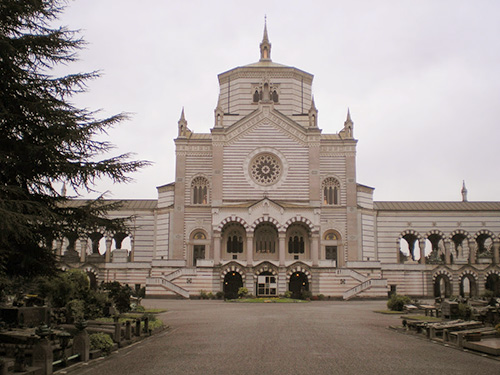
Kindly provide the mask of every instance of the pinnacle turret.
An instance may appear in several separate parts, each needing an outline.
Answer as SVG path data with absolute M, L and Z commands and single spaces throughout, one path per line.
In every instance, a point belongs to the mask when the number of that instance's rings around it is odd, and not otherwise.
M 260 61 L 271 61 L 271 44 L 269 41 L 267 29 L 267 19 L 265 19 L 264 33 L 262 42 L 260 44 Z
M 467 202 L 468 201 L 467 196 L 467 192 L 468 192 L 466 188 L 465 181 L 466 180 L 463 180 L 463 184 L 461 192 L 462 196 L 462 200 L 463 202 Z

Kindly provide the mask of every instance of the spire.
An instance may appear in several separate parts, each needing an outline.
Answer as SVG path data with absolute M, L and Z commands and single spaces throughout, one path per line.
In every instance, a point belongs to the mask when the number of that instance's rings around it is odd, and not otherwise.
M 314 96 L 312 96 L 311 106 L 308 113 L 309 115 L 309 126 L 312 127 L 317 127 L 317 119 L 318 111 L 316 107 L 315 108 Z
M 260 44 L 260 61 L 271 61 L 271 44 L 269 41 L 267 29 L 267 15 L 265 18 L 265 22 L 263 38 L 262 42 Z
M 178 122 L 178 136 L 181 137 L 185 137 L 192 132 L 187 128 L 187 122 L 185 118 L 184 110 L 184 106 L 182 109 L 181 116 Z
M 461 192 L 462 196 L 462 200 L 463 202 L 467 202 L 468 201 L 467 198 L 467 190 L 465 184 L 465 180 L 463 180 L 463 184 Z
M 349 108 L 348 108 L 346 121 L 344 123 L 344 129 L 341 131 L 343 132 L 345 137 L 348 138 L 353 138 L 353 121 L 352 121 Z

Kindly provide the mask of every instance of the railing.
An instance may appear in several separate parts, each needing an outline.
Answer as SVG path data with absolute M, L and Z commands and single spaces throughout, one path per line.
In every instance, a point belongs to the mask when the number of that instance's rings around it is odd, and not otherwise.
M 385 279 L 369 279 L 348 290 L 343 293 L 343 300 L 347 300 L 362 292 L 363 291 L 368 289 L 373 286 L 375 287 L 378 286 L 383 286 L 381 287 L 387 286 L 387 280 Z
M 152 277 L 146 279 L 146 283 L 150 285 L 160 285 L 166 289 L 175 293 L 185 298 L 189 298 L 190 296 L 188 291 L 166 279 L 165 277 Z

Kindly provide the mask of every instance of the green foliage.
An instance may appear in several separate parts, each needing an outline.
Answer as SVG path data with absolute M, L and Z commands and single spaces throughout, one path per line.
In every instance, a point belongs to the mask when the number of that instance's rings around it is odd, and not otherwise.
M 207 295 L 208 299 L 214 299 L 215 297 L 213 293 L 211 292 L 210 291 Z
M 109 297 L 113 300 L 118 311 L 122 313 L 130 311 L 131 307 L 131 295 L 132 291 L 130 287 L 126 284 L 122 286 L 119 282 L 115 282 L 103 283 L 102 286 L 104 289 L 109 291 Z
M 110 336 L 107 334 L 101 332 L 99 333 L 94 333 L 90 335 L 89 336 L 90 340 L 90 344 L 91 350 L 101 350 L 101 352 L 105 355 L 109 355 L 113 346 L 113 342 Z
M 70 300 L 66 306 L 67 312 L 72 322 L 80 321 L 84 320 L 85 316 L 85 302 L 82 300 Z
M 70 99 L 73 95 L 85 91 L 86 83 L 98 77 L 97 72 L 72 74 L 61 77 L 53 76 L 54 68 L 61 64 L 65 65 L 76 60 L 76 52 L 86 44 L 75 32 L 63 27 L 52 27 L 64 8 L 65 0 L 26 1 L 2 0 L 0 4 L 0 190 L 0 272 L 10 276 L 21 275 L 32 278 L 38 275 L 52 275 L 56 273 L 55 255 L 51 248 L 53 240 L 69 235 L 73 237 L 101 228 L 117 231 L 125 231 L 127 218 L 111 219 L 105 217 L 105 213 L 117 205 L 105 203 L 102 198 L 77 204 L 67 204 L 71 197 L 59 193 L 61 183 L 66 183 L 69 192 L 75 197 L 92 190 L 96 181 L 103 177 L 109 178 L 115 183 L 130 181 L 128 175 L 149 163 L 142 161 L 128 161 L 130 154 L 103 157 L 114 147 L 109 142 L 95 139 L 128 116 L 121 114 L 102 119 L 96 118 L 96 112 L 75 107 Z
M 249 293 L 248 289 L 245 287 L 240 287 L 238 290 L 238 296 L 239 298 L 243 298 L 247 297 L 247 296 Z
M 286 298 L 291 298 L 292 296 L 292 292 L 288 290 L 289 291 L 285 291 L 284 296 Z
M 391 310 L 396 311 L 403 311 L 404 305 L 412 303 L 411 302 L 411 298 L 407 296 L 395 294 L 393 294 L 390 298 L 387 303 L 387 307 Z
M 215 296 L 216 296 L 216 298 L 220 300 L 223 299 L 224 299 L 224 292 L 222 291 L 218 291 Z
M 208 295 L 206 291 L 204 290 L 200 290 L 200 298 L 203 299 L 208 299 Z
M 47 297 L 52 307 L 60 308 L 66 306 L 71 300 L 80 299 L 86 300 L 90 293 L 90 285 L 88 277 L 84 271 L 74 269 L 63 272 L 61 272 L 56 276 L 48 278 L 44 278 L 40 280 L 39 291 L 42 296 Z
M 472 307 L 465 303 L 459 303 L 458 306 L 458 315 L 460 319 L 467 320 L 471 320 L 472 314 Z
M 322 294 L 320 294 L 316 297 L 318 297 L 318 300 L 322 301 L 326 299 L 324 295 Z
M 306 300 L 310 300 L 312 297 L 312 292 L 305 290 L 301 290 L 299 295 L 299 299 Z

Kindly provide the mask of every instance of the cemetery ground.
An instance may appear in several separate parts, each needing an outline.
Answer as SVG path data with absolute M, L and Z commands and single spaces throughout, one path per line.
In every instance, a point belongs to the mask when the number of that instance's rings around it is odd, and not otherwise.
M 308 303 L 284 304 L 273 303 L 251 304 L 230 303 L 217 300 L 143 300 L 143 305 L 149 308 L 160 308 L 168 310 L 159 316 L 170 328 L 149 338 L 119 350 L 108 357 L 62 370 L 57 373 L 74 375 L 93 374 L 105 375 L 126 374 L 286 374 L 290 373 L 321 374 L 500 374 L 500 363 L 499 359 L 430 340 L 420 335 L 403 334 L 388 327 L 400 326 L 402 320 L 399 314 L 384 315 L 373 312 L 386 309 L 386 301 L 315 301 Z

